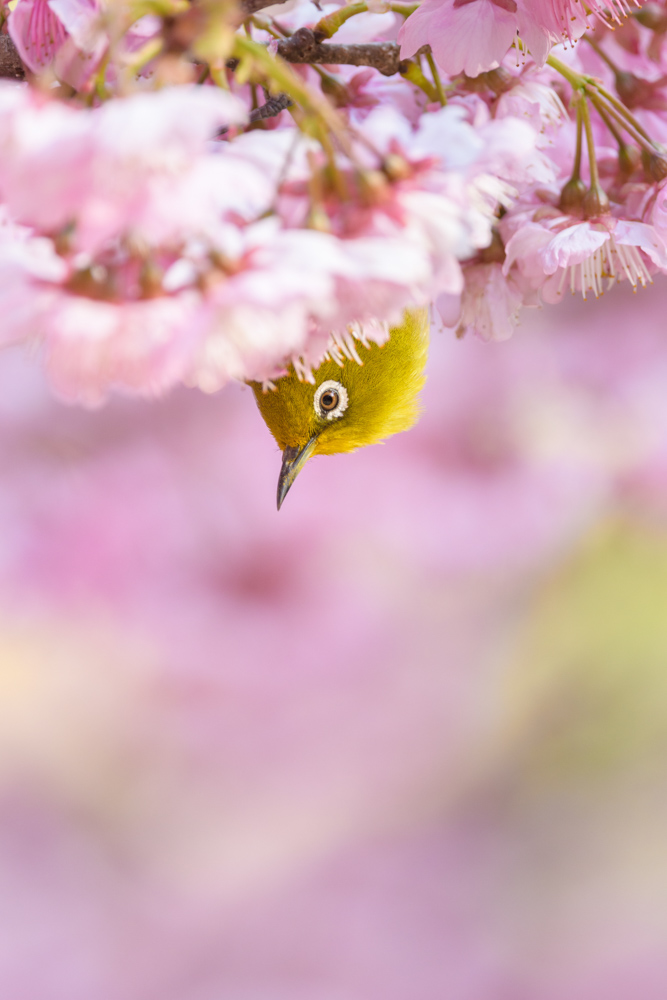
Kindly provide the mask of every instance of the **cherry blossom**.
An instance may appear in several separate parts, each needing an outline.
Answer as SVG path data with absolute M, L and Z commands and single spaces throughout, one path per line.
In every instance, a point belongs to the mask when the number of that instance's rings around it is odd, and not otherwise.
M 257 132 L 213 147 L 209 138 L 221 124 L 244 119 L 239 100 L 214 88 L 173 87 L 80 111 L 9 85 L 0 91 L 0 185 L 13 220 L 34 229 L 27 246 L 48 246 L 55 275 L 49 279 L 24 264 L 18 284 L 13 271 L 0 286 L 0 302 L 23 293 L 27 299 L 19 322 L 7 321 L 4 337 L 42 342 L 53 382 L 63 395 L 96 405 L 113 385 L 153 395 L 180 380 L 212 392 L 233 379 L 269 379 L 282 372 L 287 358 L 299 359 L 306 374 L 327 349 L 332 330 L 345 339 L 348 324 L 382 322 L 370 332 L 373 339 L 386 336 L 387 325 L 399 321 L 405 307 L 463 287 L 459 262 L 489 242 L 495 209 L 510 197 L 509 183 L 533 174 L 539 159 L 531 126 L 508 118 L 474 129 L 462 108 L 443 108 L 414 130 L 398 113 L 379 108 L 366 118 L 363 131 L 375 150 L 400 162 L 400 176 L 385 180 L 370 201 L 362 191 L 358 204 L 325 202 L 332 232 L 304 228 L 308 207 L 307 165 L 316 148 L 306 141 L 297 150 L 285 130 L 259 139 Z M 44 160 L 50 163 L 49 188 L 38 187 Z M 352 179 L 351 164 L 341 158 L 339 169 Z M 273 202 L 277 213 L 261 220 Z M 360 144 L 357 155 L 368 157 L 368 149 Z
M 19 0 L 8 19 L 9 32 L 25 64 L 34 72 L 41 72 L 58 58 L 61 63 L 63 78 L 79 87 L 97 67 L 107 45 L 106 36 L 99 26 L 101 7 L 99 0 Z
M 463 72 L 472 77 L 499 66 L 507 51 L 520 38 L 538 65 L 543 65 L 553 44 L 566 40 L 573 43 L 589 24 L 581 0 L 471 0 L 425 0 L 404 24 L 399 33 L 402 56 L 412 56 L 423 44 L 430 44 L 442 71 L 453 75 Z M 596 0 L 587 6 L 594 14 L 603 15 L 609 7 L 609 16 L 616 20 L 627 14 L 627 8 L 623 0 L 607 5 Z
M 609 217 L 586 221 L 555 217 L 539 223 L 530 223 L 520 228 L 507 244 L 504 272 L 508 273 L 516 261 L 522 274 L 539 282 L 542 274 L 543 292 L 547 301 L 555 301 L 565 289 L 580 291 L 584 299 L 590 291 L 597 298 L 619 281 L 628 280 L 634 289 L 639 285 L 644 287 L 651 282 L 651 264 L 663 269 L 667 267 L 667 246 L 654 228 L 641 222 L 630 222 Z M 545 276 L 554 276 L 548 282 Z
M 7 25 L 36 83 L 0 87 L 0 189 L 5 221 L 0 307 L 6 302 L 4 341 L 39 344 L 58 392 L 96 406 L 114 386 L 153 396 L 180 382 L 213 392 L 233 380 L 278 378 L 291 361 L 305 378 L 333 344 L 348 344 L 353 331 L 381 341 L 406 307 L 435 303 L 446 324 L 494 340 L 507 339 L 525 307 L 558 302 L 566 289 L 599 295 L 619 279 L 643 286 L 666 267 L 662 195 L 667 159 L 662 149 L 658 92 L 664 74 L 655 13 L 627 20 L 637 6 L 624 0 L 584 5 L 575 0 L 427 0 L 414 11 L 376 6 L 364 11 L 306 2 L 253 18 L 250 39 L 229 11 L 224 44 L 220 24 L 205 5 L 150 12 L 128 0 L 110 7 L 95 0 L 18 0 Z M 305 63 L 285 79 L 276 58 L 280 43 L 306 28 L 333 46 L 401 45 L 400 74 L 366 66 Z M 258 120 L 261 86 L 268 104 L 280 87 L 301 110 Z M 609 89 L 619 85 L 628 102 L 617 104 Z

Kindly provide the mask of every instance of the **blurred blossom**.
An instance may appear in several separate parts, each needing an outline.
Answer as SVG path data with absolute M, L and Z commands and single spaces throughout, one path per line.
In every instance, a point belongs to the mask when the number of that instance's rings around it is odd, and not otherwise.
M 264 379 L 281 373 L 289 356 L 317 364 L 327 346 L 330 331 L 379 318 L 394 324 L 415 299 L 426 303 L 436 290 L 459 293 L 463 280 L 458 262 L 489 242 L 495 207 L 509 198 L 509 182 L 551 175 L 528 124 L 508 118 L 473 129 L 461 108 L 442 108 L 415 132 L 390 108 L 370 112 L 364 123 L 365 138 L 401 165 L 393 184 L 381 181 L 376 198 L 328 205 L 331 232 L 307 226 L 309 184 L 305 166 L 314 150 L 306 141 L 297 145 L 279 131 L 257 142 L 257 132 L 211 150 L 208 138 L 217 126 L 245 119 L 240 99 L 212 87 L 182 86 L 130 97 L 90 110 L 75 109 L 7 83 L 0 91 L 0 186 L 8 209 L 0 256 L 0 302 L 6 313 L 3 341 L 42 342 L 49 372 L 60 394 L 94 406 L 116 385 L 152 396 L 181 381 L 212 392 L 233 379 Z M 49 163 L 49 186 L 40 184 L 44 161 Z
M 503 346 L 435 334 L 423 418 L 416 430 L 379 448 L 311 463 L 278 517 L 272 504 L 278 457 L 247 390 L 208 397 L 184 389 L 152 404 L 119 398 L 93 414 L 65 408 L 51 400 L 37 370 L 17 351 L 5 351 L 0 369 L 2 426 L 0 688 L 0 980 L 5 994 L 27 1000 L 257 997 L 451 998 L 632 999 L 661 997 L 667 984 L 664 950 L 664 681 L 667 556 L 664 533 L 666 403 L 662 319 L 665 289 L 659 285 L 638 299 L 619 290 L 594 305 L 575 301 L 538 314 Z

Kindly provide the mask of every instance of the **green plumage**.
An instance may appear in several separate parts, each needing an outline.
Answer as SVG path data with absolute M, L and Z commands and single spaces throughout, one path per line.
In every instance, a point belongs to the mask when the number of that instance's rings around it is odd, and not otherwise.
M 281 450 L 302 449 L 313 440 L 309 455 L 347 452 L 375 443 L 413 426 L 420 415 L 418 395 L 424 383 L 424 370 L 427 354 L 429 325 L 427 311 L 423 309 L 406 313 L 402 324 L 391 330 L 389 339 L 382 347 L 374 344 L 367 348 L 355 340 L 355 346 L 362 364 L 346 359 L 342 367 L 334 361 L 326 361 L 314 372 L 315 384 L 300 381 L 291 367 L 287 376 L 276 381 L 276 389 L 263 392 L 261 383 L 251 383 L 260 412 Z M 327 420 L 315 412 L 314 399 L 317 387 L 327 380 L 334 380 L 346 388 L 349 404 L 339 419 Z

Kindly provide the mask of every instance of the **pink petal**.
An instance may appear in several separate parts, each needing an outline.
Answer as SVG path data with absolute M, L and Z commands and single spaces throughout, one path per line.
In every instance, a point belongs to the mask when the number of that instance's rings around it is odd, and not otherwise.
M 542 257 L 545 273 L 552 274 L 560 267 L 565 268 L 584 261 L 609 240 L 610 234 L 605 230 L 595 229 L 588 221 L 570 227 L 557 234 L 542 251 Z
M 100 11 L 98 3 L 93 0 L 48 0 L 49 6 L 71 37 L 77 48 L 86 53 L 91 53 L 97 50 L 100 45 L 100 34 L 104 38 L 100 25 Z
M 652 226 L 642 223 L 621 220 L 617 222 L 614 231 L 614 237 L 617 244 L 635 246 L 644 251 L 647 255 L 658 267 L 667 268 L 667 247 L 656 231 Z
M 521 273 L 530 278 L 541 278 L 544 274 L 544 269 L 540 261 L 539 252 L 550 242 L 552 238 L 548 231 L 538 224 L 530 222 L 523 226 L 510 238 L 505 247 L 506 257 L 503 267 L 503 274 L 507 276 L 513 264 L 518 262 Z
M 456 0 L 426 0 L 406 21 L 399 32 L 398 38 L 401 43 L 401 56 L 405 58 L 411 56 L 424 44 L 430 44 L 439 67 L 446 73 L 453 75 L 463 72 L 472 77 L 498 66 L 515 39 L 517 30 L 517 15 L 489 0 L 473 0 L 461 6 L 455 6 Z
M 18 0 L 17 7 L 9 14 L 8 25 L 9 33 L 17 48 L 22 60 L 32 72 L 38 73 L 50 65 L 55 55 L 65 40 L 66 32 L 61 22 L 52 11 L 45 0 Z

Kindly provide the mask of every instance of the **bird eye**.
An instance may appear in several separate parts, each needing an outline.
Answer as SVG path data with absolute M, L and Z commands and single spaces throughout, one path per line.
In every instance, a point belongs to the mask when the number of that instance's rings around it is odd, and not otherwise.
M 315 392 L 314 401 L 314 409 L 318 416 L 327 420 L 337 419 L 342 416 L 348 406 L 348 395 L 344 386 L 339 382 L 332 380 L 327 380 L 321 384 Z

